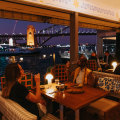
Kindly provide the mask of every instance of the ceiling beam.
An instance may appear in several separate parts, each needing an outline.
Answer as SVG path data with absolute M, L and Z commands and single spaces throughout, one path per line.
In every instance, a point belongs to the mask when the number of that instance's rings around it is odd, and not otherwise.
M 22 4 L 18 4 L 4 1 L 0 1 L 0 9 L 3 10 L 11 11 L 16 12 L 28 14 L 35 15 L 45 16 L 50 17 L 61 19 L 62 16 L 62 19 L 69 20 L 70 19 L 70 15 L 66 13 L 58 12 L 53 10 L 49 10 L 45 9 L 32 6 L 30 6 Z
M 0 18 L 4 18 L 13 19 L 22 20 L 38 22 L 42 22 L 54 24 L 64 25 L 69 26 L 70 24 L 70 16 L 71 12 L 65 11 L 66 10 L 61 11 L 54 8 L 55 9 L 49 9 L 41 7 L 35 6 L 19 3 L 20 4 L 13 2 L 9 2 L 13 0 L 3 0 L 5 1 L 0 1 Z M 112 21 L 100 18 L 87 15 L 81 14 L 79 12 L 78 22 L 79 20 L 79 27 L 91 28 L 101 30 L 115 30 L 119 28 L 120 28 L 120 23 L 115 21 Z

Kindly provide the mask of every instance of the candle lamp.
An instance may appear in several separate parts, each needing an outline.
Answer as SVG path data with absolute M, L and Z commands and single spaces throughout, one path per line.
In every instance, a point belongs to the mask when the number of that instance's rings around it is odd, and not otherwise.
M 53 76 L 51 73 L 47 73 L 45 79 L 47 79 L 48 83 L 48 86 L 51 87 Z
M 113 70 L 114 73 L 114 69 L 115 70 L 117 66 L 117 62 L 116 61 L 112 62 Z

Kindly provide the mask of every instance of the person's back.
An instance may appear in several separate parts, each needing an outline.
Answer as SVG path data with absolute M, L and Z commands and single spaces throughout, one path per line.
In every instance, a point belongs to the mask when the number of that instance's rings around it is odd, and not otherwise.
M 13 86 L 10 92 L 9 99 L 10 99 L 16 102 L 26 109 L 27 110 L 32 113 L 38 116 L 39 116 L 39 111 L 36 103 L 34 103 L 26 99 L 27 94 L 28 96 L 29 90 L 28 92 L 27 88 L 24 88 L 26 87 L 22 85 L 18 82 L 16 82 Z
M 93 52 L 90 57 L 89 60 L 96 60 L 97 63 L 97 58 L 95 53 Z
M 95 60 L 97 64 L 97 67 L 100 68 L 101 68 L 100 62 L 98 57 L 97 56 L 95 52 L 93 52 L 90 57 L 89 60 Z

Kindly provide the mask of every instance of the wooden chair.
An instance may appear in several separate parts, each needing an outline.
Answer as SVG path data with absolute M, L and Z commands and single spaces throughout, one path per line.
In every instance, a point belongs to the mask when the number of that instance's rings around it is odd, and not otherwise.
M 33 78 L 31 73 L 26 73 L 28 74 L 24 74 L 20 81 L 18 82 L 23 85 L 29 90 L 31 90 L 33 87 Z M 5 85 L 5 77 L 0 77 L 1 85 L 2 90 L 3 89 Z
M 5 77 L 0 77 L 1 85 L 1 89 L 3 89 L 5 85 Z
M 63 65 L 60 64 L 61 65 L 57 64 L 59 65 L 55 65 L 52 69 L 54 76 L 55 80 L 57 78 L 61 81 L 59 82 L 63 82 L 68 81 L 68 78 L 66 72 L 66 68 L 65 67 L 67 66 Z
M 95 71 L 99 71 L 99 70 L 96 60 L 88 60 L 87 62 L 87 66 L 90 70 Z

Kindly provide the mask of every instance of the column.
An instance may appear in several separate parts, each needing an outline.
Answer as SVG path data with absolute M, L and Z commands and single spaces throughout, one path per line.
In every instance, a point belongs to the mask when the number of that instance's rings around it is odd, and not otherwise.
M 120 31 L 117 31 L 116 36 L 116 50 L 115 55 L 117 60 L 120 61 Z
M 97 41 L 96 48 L 96 52 L 98 57 L 103 57 L 104 53 L 103 55 L 103 38 L 98 35 L 97 36 Z
M 76 11 L 74 14 L 73 12 L 70 16 L 70 62 L 73 63 L 77 60 L 78 60 L 78 14 Z

